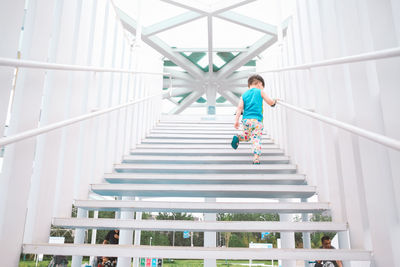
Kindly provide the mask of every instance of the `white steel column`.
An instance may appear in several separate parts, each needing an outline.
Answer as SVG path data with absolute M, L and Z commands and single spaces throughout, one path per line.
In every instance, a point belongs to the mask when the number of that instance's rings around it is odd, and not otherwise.
M 97 51 L 97 58 L 94 58 L 96 65 L 105 67 L 111 65 L 111 56 L 112 48 L 109 47 L 112 42 L 110 35 L 110 31 L 112 27 L 109 22 L 114 18 L 110 18 L 110 2 L 98 1 L 98 10 L 96 18 L 95 37 L 95 48 Z M 108 120 L 109 114 L 106 114 L 95 119 L 95 144 L 93 154 L 92 154 L 95 160 L 93 167 L 93 182 L 100 182 L 106 170 L 111 170 L 111 166 L 108 166 L 109 162 L 107 160 L 107 144 Z M 96 86 L 97 84 L 96 93 L 97 99 L 93 108 L 99 109 L 108 107 L 109 96 L 108 91 L 109 93 L 108 87 L 111 73 L 97 73 Z
M 119 241 L 119 245 L 132 245 L 133 243 L 133 230 L 124 229 L 120 229 Z M 132 258 L 120 257 L 119 256 L 117 266 L 120 267 L 128 267 L 132 266 Z M 130 211 L 122 211 L 121 214 L 121 219 L 133 219 L 134 217 L 134 212 Z M 134 197 L 122 197 L 122 200 L 127 200 L 125 201 L 134 200 Z
M 132 145 L 131 141 L 132 139 L 131 137 L 133 133 L 133 120 L 134 116 L 133 112 L 135 108 L 132 106 L 128 106 L 125 111 L 126 117 L 124 125 L 125 125 L 124 132 L 124 136 L 123 153 L 124 155 L 128 155 Z M 132 74 L 128 74 L 123 77 L 125 82 L 122 86 L 127 88 L 126 100 L 130 100 L 129 101 L 134 99 L 134 89 L 133 85 L 134 80 Z M 129 46 L 126 50 L 125 57 L 127 60 L 126 66 L 130 69 L 131 69 L 132 63 L 132 51 L 131 53 Z
M 33 241 L 38 242 L 47 242 L 50 231 L 51 221 L 53 213 L 53 208 L 55 201 L 56 183 L 62 172 L 63 165 L 59 165 L 59 161 L 63 159 L 65 146 L 63 146 L 61 130 L 48 133 L 38 137 L 38 143 L 35 158 L 35 166 L 32 179 L 33 183 L 41 185 L 35 191 L 31 191 L 30 201 L 33 203 L 30 207 L 34 209 L 30 215 L 34 217 L 34 221 L 27 227 L 32 227 L 33 235 Z M 41 113 L 40 126 L 42 126 L 65 119 L 65 111 L 70 106 L 67 100 L 71 81 L 69 72 L 65 71 L 49 71 L 46 78 L 43 103 Z M 60 1 L 55 18 L 59 18 L 59 22 L 53 23 L 58 26 L 53 27 L 53 35 L 59 38 L 52 38 L 52 47 L 50 51 L 52 61 L 71 63 L 72 53 L 74 42 L 73 38 L 74 34 L 74 24 L 69 21 L 75 22 L 76 8 L 77 1 Z M 40 212 L 40 216 L 36 215 Z
M 281 243 L 281 247 L 284 248 L 295 248 L 295 239 L 294 232 L 281 232 L 280 235 Z M 292 221 L 293 215 L 291 214 L 279 214 L 280 221 L 283 222 L 290 222 Z M 282 260 L 282 267 L 296 267 L 296 261 L 294 260 Z M 291 202 L 290 200 L 286 199 L 279 199 L 279 202 Z
M 336 220 L 347 221 L 349 224 L 350 239 L 354 239 L 351 246 L 353 248 L 368 248 L 362 242 L 368 239 L 364 236 L 368 230 L 364 221 L 360 218 L 366 218 L 365 207 L 361 206 L 360 195 L 361 188 L 355 184 L 362 185 L 363 183 L 357 178 L 358 174 L 354 170 L 357 161 L 354 160 L 355 155 L 352 147 L 352 142 L 347 133 L 337 130 L 333 139 L 336 158 L 330 163 L 336 163 L 337 173 L 336 197 L 340 195 L 342 218 L 333 218 Z M 331 117 L 335 117 L 342 121 L 347 121 L 353 125 L 354 112 L 351 104 L 352 96 L 351 89 L 345 71 L 347 69 L 342 66 L 333 66 L 327 70 L 327 86 L 331 100 L 332 113 Z M 337 19 L 335 4 L 334 2 L 325 2 L 320 4 L 319 13 L 320 11 L 321 26 L 326 30 L 322 32 L 322 41 L 326 58 L 332 58 L 344 56 L 343 51 L 343 42 L 338 25 L 342 26 L 343 22 Z M 350 244 L 347 232 L 342 232 L 338 234 L 340 248 L 349 248 Z M 349 266 L 349 262 L 344 262 L 345 266 Z M 341 95 L 340 99 L 336 96 Z M 346 9 L 350 6 L 347 4 Z
M 208 247 L 215 248 L 217 243 L 216 240 L 216 232 L 204 232 L 204 247 Z M 204 259 L 204 267 L 216 267 L 216 259 Z M 207 221 L 216 221 L 216 213 L 205 213 L 204 216 L 204 220 Z M 205 202 L 216 202 L 216 198 L 205 198 Z
M 80 174 L 83 168 L 90 164 L 90 160 L 83 157 L 86 144 L 84 144 L 83 139 L 86 131 L 90 131 L 87 126 L 90 122 L 85 121 L 78 125 L 66 128 L 63 133 L 65 140 L 65 147 L 63 159 L 59 163 L 60 167 L 59 172 L 60 177 L 57 183 L 56 194 L 56 201 L 54 205 L 54 209 L 53 216 L 60 217 L 65 217 L 70 216 L 72 209 L 72 201 L 74 197 L 75 187 L 79 187 L 78 185 L 81 179 Z M 93 39 L 94 29 L 90 26 L 95 17 L 96 7 L 93 0 L 88 1 L 78 2 L 77 16 L 75 22 L 77 26 L 74 30 L 74 45 L 73 56 L 74 64 L 85 65 L 90 65 L 93 45 Z M 90 78 L 94 74 L 86 72 L 74 72 L 71 79 L 69 109 L 66 114 L 66 118 L 88 113 L 88 98 L 90 83 Z M 94 148 L 88 148 L 89 150 Z
M 399 222 L 398 214 L 393 211 L 397 210 L 395 192 L 391 170 L 390 158 L 387 149 L 379 145 L 360 138 L 359 145 L 362 168 L 371 233 L 375 262 L 377 266 L 386 266 L 395 265 L 400 260 L 398 251 L 399 245 L 396 241 L 399 237 Z M 354 95 L 354 103 L 357 125 L 379 133 L 385 133 L 385 122 L 383 114 L 383 105 L 381 94 L 382 90 L 387 90 L 386 86 L 380 82 L 382 73 L 377 70 L 384 70 L 388 71 L 386 78 L 392 76 L 391 63 L 385 66 L 384 62 L 367 62 L 363 65 L 355 64 L 349 66 Z M 372 25 L 370 20 L 376 21 L 380 26 L 383 21 L 390 35 L 394 34 L 391 22 L 391 13 L 386 11 L 390 1 L 381 1 L 382 7 L 371 1 L 366 2 L 358 1 L 357 10 L 359 17 L 357 22 L 351 26 L 359 28 L 359 34 L 351 36 L 346 35 L 349 42 L 346 48 L 346 53 L 356 50 L 361 51 L 393 45 L 393 40 L 390 36 L 385 37 L 377 31 L 382 31 L 378 25 Z M 393 80 L 393 86 L 398 77 Z
M 3 265 L 8 266 L 18 266 L 24 230 L 28 197 L 31 183 L 32 167 L 35 150 L 36 139 L 28 139 L 6 147 L 3 170 L 0 175 L 0 247 L 1 255 L 5 255 Z M 17 84 L 17 88 L 12 109 L 12 114 L 8 132 L 9 136 L 14 134 L 37 127 L 40 110 L 41 99 L 43 87 L 44 71 L 40 70 L 30 71 L 21 69 Z M 0 45 L 2 56 L 15 57 L 18 45 L 24 9 L 23 1 L 16 1 L 11 3 L 0 4 L 1 10 L 1 16 L 0 20 L 6 28 L 2 28 L 2 35 L 5 39 Z M 32 1 L 30 7 L 30 12 L 27 18 L 25 37 L 23 41 L 22 56 L 27 58 L 32 53 L 32 59 L 43 60 L 47 58 L 48 39 L 50 35 L 50 30 L 40 25 L 41 20 L 34 23 L 36 2 Z M 4 71 L 1 67 L 1 86 L 11 84 L 14 68 L 8 68 Z M 10 90 L 11 85 L 8 89 L 4 87 L 0 90 L 3 98 L 3 92 Z M 2 134 L 4 123 L 3 119 L 0 123 Z M 52 6 L 49 2 L 50 15 L 53 11 Z M 34 29 L 38 30 L 37 35 L 33 35 Z M 5 117 L 5 113 L 1 113 L 0 117 Z M 1 106 L 5 102 L 1 99 Z
M 32 184 L 29 195 L 29 203 L 26 220 L 24 242 L 47 242 L 50 231 L 50 226 L 51 216 L 54 200 L 56 175 L 51 177 L 50 182 L 46 180 L 46 175 L 42 175 L 41 171 L 43 167 L 43 144 L 44 136 L 38 137 L 38 143 L 36 148 L 34 169 L 31 180 Z M 33 34 L 33 44 L 28 44 L 34 53 L 38 51 L 42 51 L 42 60 L 45 61 L 48 55 L 48 47 L 51 31 L 51 25 L 55 25 L 54 20 L 59 13 L 54 16 L 48 16 L 54 11 L 54 1 L 33 1 L 32 3 L 36 2 L 36 11 L 31 18 L 35 18 L 35 21 L 27 22 L 31 25 L 34 25 Z M 43 87 L 48 84 L 48 80 L 44 81 L 44 70 L 42 80 L 39 85 L 41 89 L 40 92 L 36 92 L 36 98 L 41 97 L 36 101 L 41 101 Z M 45 117 L 47 112 L 43 105 L 41 115 L 41 123 L 43 126 L 44 121 L 42 121 Z M 34 73 L 31 74 L 35 75 L 31 77 L 32 82 L 37 81 L 38 75 Z M 52 28 L 53 36 L 56 36 L 54 32 L 59 29 Z M 61 12 L 61 5 L 58 5 L 57 12 Z M 54 43 L 52 45 L 53 49 L 56 49 L 57 45 Z M 42 216 L 37 216 L 40 210 Z M 38 127 L 36 123 L 32 128 Z M 55 60 L 54 55 L 51 60 Z M 39 116 L 34 119 L 38 120 Z M 33 69 L 29 71 L 35 72 Z M 57 42 L 55 37 L 54 42 Z M 49 53 L 54 53 L 54 50 Z M 46 95 L 50 94 L 48 91 Z
M 135 230 L 134 235 L 134 245 L 140 245 L 141 243 L 141 230 Z M 138 267 L 140 263 L 139 260 L 139 258 L 134 258 L 133 261 L 133 267 Z M 135 219 L 136 220 L 142 220 L 142 212 L 136 212 Z M 141 199 L 138 197 L 134 198 L 138 201 Z
M 85 240 L 85 229 L 79 228 L 80 229 L 75 229 L 74 244 L 83 244 Z M 72 258 L 71 267 L 81 267 L 82 261 L 83 256 L 72 256 Z M 78 208 L 77 214 L 77 218 L 86 218 L 88 217 L 88 213 L 87 210 L 85 210 Z
M 311 248 L 311 236 L 310 232 L 303 232 L 302 235 L 303 244 L 303 248 Z M 306 213 L 302 213 L 302 222 L 306 222 L 309 221 L 309 215 Z M 309 261 L 305 261 L 305 266 L 308 267 L 310 266 Z M 302 199 L 301 202 L 306 203 L 307 201 L 307 199 Z
M 342 201 L 343 198 L 341 188 L 341 175 L 340 165 L 336 162 L 337 154 L 336 144 L 337 142 L 337 129 L 334 128 L 325 124 L 321 124 L 320 129 L 320 137 L 321 142 L 320 147 L 320 164 L 322 165 L 324 182 L 319 185 L 326 184 L 328 187 L 328 198 L 332 204 L 331 210 L 332 214 L 332 220 L 336 222 L 341 222 L 345 220 L 343 212 Z M 331 117 L 335 117 L 335 115 L 332 111 L 333 107 L 332 98 L 336 96 L 336 94 L 330 91 L 329 85 L 327 82 L 327 73 L 326 69 L 321 68 L 318 68 L 310 70 L 310 77 L 311 85 L 314 89 L 316 97 L 316 112 Z M 311 37 L 313 48 L 312 54 L 314 62 L 325 58 L 325 53 L 324 44 L 322 38 L 323 33 L 321 25 L 321 17 L 318 9 L 319 7 L 317 0 L 310 0 L 308 3 L 310 14 Z M 326 46 L 332 46 L 331 42 Z
M 400 91 L 395 89 L 400 83 L 400 77 L 397 70 L 400 66 L 400 59 L 398 57 L 389 59 L 376 61 L 375 69 L 376 75 L 373 79 L 374 89 L 370 92 L 376 95 L 379 89 L 379 105 L 382 110 L 382 131 L 388 136 L 396 139 L 400 139 L 400 126 L 398 122 L 398 115 L 400 112 L 400 106 L 392 99 L 398 99 L 400 96 Z M 363 22 L 368 24 L 372 42 L 367 45 L 367 49 L 379 50 L 394 47 L 400 47 L 400 22 L 398 16 L 399 12 L 400 2 L 391 0 L 382 1 L 378 3 L 370 0 L 366 2 L 368 17 L 363 18 Z M 400 164 L 400 152 L 389 149 L 386 149 L 388 154 L 388 165 L 390 165 L 390 169 L 397 216 L 393 222 L 397 221 L 397 226 L 395 223 L 391 230 L 399 239 L 400 235 L 400 203 Z M 396 252 L 400 247 L 398 243 L 393 241 L 393 248 Z M 396 262 L 400 260 L 400 256 L 396 255 Z M 372 22 L 376 19 L 380 19 L 376 23 Z M 387 185 L 391 186 L 389 180 Z
M 101 117 L 100 129 L 104 134 L 100 141 L 103 145 L 101 146 L 102 154 L 104 155 L 103 160 L 103 173 L 108 173 L 112 171 L 113 162 L 114 158 L 113 155 L 115 151 L 114 143 L 115 131 L 115 112 L 113 112 Z M 105 41 L 104 46 L 105 57 L 104 62 L 104 66 L 115 66 L 116 33 L 116 21 L 113 12 L 111 2 L 106 2 L 106 18 L 104 27 L 107 28 L 107 37 L 103 40 Z M 114 80 L 116 73 L 108 73 L 104 76 L 101 99 L 101 107 L 111 107 L 115 102 Z M 99 177 L 101 175 L 99 171 Z
M 126 117 L 128 108 L 123 109 L 118 111 L 118 112 L 115 143 L 116 151 L 114 159 L 115 163 L 121 162 L 122 155 L 125 155 L 124 150 L 126 130 L 126 125 L 127 121 Z M 120 74 L 116 77 L 117 79 L 116 88 L 118 92 L 117 100 L 119 104 L 125 103 L 129 100 L 127 96 L 128 92 L 128 89 L 125 83 L 126 79 L 129 76 L 126 74 Z M 118 57 L 120 61 L 119 67 L 124 69 L 124 64 L 126 61 L 126 45 L 125 41 L 126 41 L 123 37 L 123 32 L 118 27 L 118 36 L 120 37 L 119 41 L 121 45 L 119 48 L 119 53 Z M 120 27 L 119 23 L 116 24 Z
M 0 1 L 0 34 L 1 38 L 0 47 L 0 57 L 13 58 L 17 58 L 17 54 L 21 32 L 21 28 L 24 18 L 24 12 L 25 0 L 16 0 L 11 2 L 7 1 Z M 2 136 L 6 120 L 7 112 L 15 69 L 10 67 L 6 67 L 0 66 L 0 133 Z M 0 216 L 2 211 L 0 207 Z
M 107 116 L 106 133 L 107 131 L 106 140 L 105 155 L 106 159 L 105 164 L 105 172 L 108 173 L 112 171 L 112 167 L 115 162 L 116 155 L 117 149 L 116 143 L 117 133 L 117 123 L 120 112 L 120 110 L 109 113 Z M 115 66 L 119 66 L 119 57 L 116 55 L 119 49 L 120 43 L 118 43 L 118 25 L 119 25 L 113 15 L 113 10 L 110 10 L 110 19 L 108 23 L 111 24 L 110 31 L 110 38 L 111 40 L 109 49 L 112 51 L 111 56 L 111 65 L 113 69 Z M 107 106 L 111 107 L 118 104 L 119 99 L 118 98 L 119 89 L 117 85 L 119 73 L 110 73 L 110 79 L 107 90 L 108 90 L 108 102 Z
M 92 229 L 91 232 L 92 233 L 91 236 L 91 240 L 90 244 L 96 244 L 97 234 L 97 229 Z M 93 266 L 94 262 L 96 256 L 90 256 L 89 264 Z M 96 219 L 98 218 L 98 215 L 99 211 L 95 210 L 94 213 L 93 218 Z

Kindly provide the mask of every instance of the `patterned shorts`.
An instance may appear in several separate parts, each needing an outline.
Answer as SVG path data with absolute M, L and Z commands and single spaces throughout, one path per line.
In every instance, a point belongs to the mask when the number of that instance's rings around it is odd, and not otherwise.
M 252 148 L 253 154 L 257 155 L 261 155 L 261 140 L 263 128 L 263 123 L 258 121 L 257 119 L 244 119 L 242 120 L 243 130 L 243 134 L 238 134 L 239 141 L 246 141 L 244 142 L 251 141 L 252 143 Z

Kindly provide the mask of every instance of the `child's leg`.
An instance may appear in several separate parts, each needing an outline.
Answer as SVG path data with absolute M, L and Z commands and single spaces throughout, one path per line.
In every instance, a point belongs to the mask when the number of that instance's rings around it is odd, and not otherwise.
M 243 127 L 243 133 L 237 135 L 239 139 L 239 141 L 244 141 L 246 142 L 250 140 L 251 136 L 251 120 L 247 119 L 244 119 L 242 123 Z
M 257 121 L 253 121 L 253 124 L 251 128 L 252 151 L 254 156 L 254 161 L 259 161 L 259 158 L 261 154 L 261 141 L 263 128 L 263 124 L 262 123 Z

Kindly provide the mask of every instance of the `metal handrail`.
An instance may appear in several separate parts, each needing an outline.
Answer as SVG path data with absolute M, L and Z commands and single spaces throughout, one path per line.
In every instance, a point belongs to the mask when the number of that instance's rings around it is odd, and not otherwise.
M 359 127 L 354 126 L 350 124 L 339 121 L 323 115 L 306 110 L 284 102 L 281 100 L 277 100 L 277 103 L 283 106 L 303 114 L 314 118 L 347 131 L 363 137 L 370 140 L 394 149 L 400 151 L 400 141 L 395 139 L 390 138 L 383 135 L 366 130 Z
M 116 106 L 97 111 L 88 114 L 82 115 L 69 119 L 54 123 L 41 127 L 25 131 L 11 136 L 0 138 L 0 147 L 9 144 L 13 143 L 32 137 L 45 133 L 73 124 L 95 117 L 129 106 L 146 100 L 158 96 L 162 94 L 160 93 L 154 95 L 142 98 L 137 100 L 133 100 L 123 104 Z
M 106 72 L 132 73 L 133 74 L 143 74 L 158 75 L 173 76 L 169 73 L 155 72 L 144 72 L 134 71 L 129 69 L 109 68 L 98 67 L 88 66 L 70 65 L 66 64 L 51 63 L 36 61 L 26 60 L 22 60 L 6 58 L 0 58 L 0 66 L 19 67 L 27 68 L 50 69 L 57 70 L 80 71 Z
M 400 57 L 400 47 L 393 48 L 366 53 L 350 56 L 337 58 L 321 61 L 310 63 L 291 66 L 273 69 L 257 72 L 255 72 L 260 74 L 267 73 L 280 72 L 292 70 L 298 70 L 307 69 L 332 65 L 336 65 L 341 64 L 358 62 L 372 60 L 387 58 L 394 57 Z

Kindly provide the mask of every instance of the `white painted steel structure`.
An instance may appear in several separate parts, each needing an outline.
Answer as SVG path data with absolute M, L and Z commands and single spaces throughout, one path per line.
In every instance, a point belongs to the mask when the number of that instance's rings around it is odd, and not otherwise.
M 201 7 L 190 1 L 162 0 L 172 5 L 187 9 L 186 13 L 147 27 L 142 27 L 140 16 L 135 21 L 108 0 L 16 0 L 0 2 L 0 128 L 4 136 L 0 140 L 3 164 L 0 173 L 0 254 L 3 266 L 18 266 L 20 252 L 74 255 L 73 266 L 80 266 L 82 256 L 109 253 L 119 257 L 119 266 L 130 266 L 131 257 L 162 255 L 166 257 L 185 258 L 189 250 L 192 258 L 205 259 L 205 266 L 216 266 L 215 258 L 238 259 L 282 259 L 284 267 L 294 266 L 296 259 L 342 259 L 345 266 L 360 266 L 355 260 L 366 261 L 377 267 L 395 266 L 400 260 L 400 154 L 399 91 L 400 77 L 400 2 L 396 0 L 305 1 L 293 0 L 295 11 L 292 17 L 274 26 L 233 10 L 256 0 L 238 0 Z M 208 115 L 215 112 L 217 92 L 235 106 L 245 89 L 247 77 L 256 71 L 265 77 L 267 94 L 281 99 L 275 110 L 265 109 L 265 124 L 270 139 L 265 144 L 263 166 L 243 166 L 249 147 L 243 144 L 234 154 L 229 148 L 229 137 L 234 133 L 231 122 L 190 117 L 166 117 L 161 123 L 161 95 L 177 105 L 171 112 L 179 114 L 205 94 Z M 264 229 L 281 232 L 282 248 L 273 250 L 216 248 L 216 232 L 228 228 L 232 231 L 260 231 Z M 204 248 L 145 247 L 140 244 L 140 229 L 182 230 L 190 226 L 195 231 L 205 231 Z M 172 48 L 158 38 L 157 34 L 201 18 L 207 18 L 208 48 Z M 213 45 L 214 19 L 220 19 L 261 32 L 264 36 L 248 48 L 218 48 Z M 294 250 L 294 231 L 303 231 L 304 246 L 309 247 L 309 231 L 330 230 L 339 232 L 339 250 Z M 175 221 L 159 223 L 141 221 L 141 211 L 177 211 L 205 212 L 205 221 L 192 223 L 186 227 L 184 222 Z M 280 212 L 281 223 L 249 222 L 246 227 L 243 222 L 227 224 L 215 221 L 215 212 L 242 212 Z M 112 228 L 116 225 L 122 227 L 120 247 L 84 244 L 84 228 Z M 75 244 L 57 245 L 46 244 L 52 223 L 75 228 Z M 174 202 L 150 202 L 137 199 L 144 196 L 203 196 L 207 201 L 195 204 Z M 277 198 L 281 201 L 274 206 L 269 203 L 217 203 L 217 197 L 231 198 L 239 195 L 244 198 Z M 183 52 L 208 52 L 208 71 L 204 72 L 183 56 Z M 217 72 L 213 72 L 214 52 L 237 52 L 241 53 Z M 88 210 L 111 210 L 120 215 L 115 222 L 87 218 Z M 330 209 L 333 223 L 311 224 L 306 214 Z M 88 200 L 93 192 L 120 197 L 116 202 Z M 235 72 L 255 56 L 260 56 L 254 71 Z M 165 67 L 157 51 L 186 71 L 181 72 Z M 303 213 L 301 224 L 290 223 L 293 212 Z M 78 208 L 78 219 L 69 219 L 73 199 Z M 318 195 L 318 203 L 307 203 L 307 197 Z M 179 103 L 172 97 L 190 94 Z M 302 199 L 302 203 L 290 202 L 294 198 Z M 161 89 L 169 86 L 170 90 L 162 94 Z M 130 34 L 137 35 L 133 43 Z M 169 75 L 168 83 L 162 79 Z

